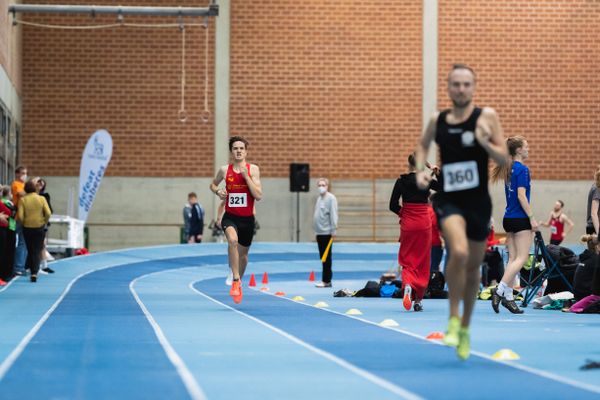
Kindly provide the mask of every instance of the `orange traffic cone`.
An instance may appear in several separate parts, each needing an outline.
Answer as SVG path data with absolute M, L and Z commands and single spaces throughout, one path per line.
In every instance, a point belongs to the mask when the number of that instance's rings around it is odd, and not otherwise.
M 311 271 L 309 276 L 309 280 L 310 282 L 314 282 L 315 280 L 315 275 L 314 271 Z
M 267 272 L 264 272 L 262 280 L 262 284 L 264 285 L 268 284 L 269 281 Z
M 444 334 L 443 332 L 435 331 L 437 332 L 433 332 L 426 336 L 426 339 L 431 340 L 440 340 L 444 338 Z
M 248 286 L 251 287 L 256 287 L 256 282 L 254 274 L 251 274 Z

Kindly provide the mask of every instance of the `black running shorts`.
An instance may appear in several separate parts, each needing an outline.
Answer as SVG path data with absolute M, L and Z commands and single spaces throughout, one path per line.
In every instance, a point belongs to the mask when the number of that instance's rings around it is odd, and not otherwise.
M 438 224 L 441 228 L 444 219 L 452 215 L 461 215 L 466 221 L 466 230 L 467 238 L 474 241 L 485 241 L 488 236 L 492 208 L 490 196 L 483 196 L 460 199 L 455 199 L 447 197 L 442 194 L 438 194 L 433 197 L 433 207 L 438 219 Z
M 516 233 L 522 231 L 528 230 L 532 230 L 531 222 L 529 218 L 503 218 L 503 227 L 506 233 Z
M 221 225 L 224 232 L 228 227 L 232 227 L 236 230 L 238 237 L 238 243 L 245 247 L 250 247 L 253 237 L 254 232 L 255 220 L 254 216 L 245 217 L 233 215 L 226 212 L 223 217 Z

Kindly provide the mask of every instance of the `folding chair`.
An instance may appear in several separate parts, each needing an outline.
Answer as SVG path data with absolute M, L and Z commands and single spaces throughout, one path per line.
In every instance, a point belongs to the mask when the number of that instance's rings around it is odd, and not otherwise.
M 521 291 L 523 298 L 522 307 L 526 307 L 533 299 L 543 285 L 543 282 L 548 279 L 560 277 L 564 282 L 571 292 L 573 292 L 573 288 L 571 284 L 560 269 L 560 260 L 555 260 L 548 251 L 540 231 L 536 231 L 534 241 L 534 258 L 533 262 L 534 264 L 529 271 L 529 279 L 524 279 L 527 284 Z M 535 264 L 537 260 L 543 261 L 539 268 L 540 273 L 535 277 Z

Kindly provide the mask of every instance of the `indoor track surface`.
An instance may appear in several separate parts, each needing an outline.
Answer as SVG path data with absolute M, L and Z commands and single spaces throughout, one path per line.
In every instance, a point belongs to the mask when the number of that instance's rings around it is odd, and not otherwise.
M 226 244 L 180 245 L 115 251 L 54 261 L 55 274 L 41 276 L 35 285 L 22 276 L 0 290 L 0 399 L 324 399 L 505 399 L 509 398 L 570 399 L 600 399 L 600 369 L 580 370 L 588 360 L 600 361 L 600 317 L 526 308 L 524 315 L 513 315 L 503 308 L 499 315 L 493 312 L 489 301 L 477 301 L 471 332 L 471 358 L 459 361 L 453 349 L 424 338 L 431 333 L 446 330 L 448 300 L 424 300 L 424 313 L 405 312 L 400 300 L 377 298 L 333 298 L 333 292 L 343 288 L 357 290 L 396 265 L 398 244 L 333 244 L 333 288 L 315 288 L 308 278 L 313 270 L 319 279 L 321 269 L 316 243 L 254 244 L 250 250 L 250 261 L 244 283 L 244 300 L 239 306 L 233 303 L 224 282 L 227 271 Z M 500 349 L 510 349 L 521 357 L 517 360 L 499 361 L 491 357 Z M 268 273 L 268 291 L 261 291 L 263 273 Z M 257 288 L 248 288 L 250 273 L 256 276 Z M 398 326 L 381 326 L 383 320 L 393 320 Z M 362 315 L 347 315 L 348 309 L 358 309 Z

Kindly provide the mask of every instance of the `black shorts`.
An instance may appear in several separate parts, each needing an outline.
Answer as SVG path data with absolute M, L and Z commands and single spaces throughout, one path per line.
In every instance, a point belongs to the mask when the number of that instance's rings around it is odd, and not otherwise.
M 235 229 L 238 236 L 238 243 L 245 247 L 250 247 L 253 237 L 254 232 L 255 220 L 254 216 L 245 217 L 233 215 L 226 212 L 222 218 L 221 225 L 224 232 L 228 227 L 232 227 Z
M 506 233 L 516 233 L 522 231 L 528 230 L 532 230 L 531 223 L 529 218 L 503 218 L 503 227 Z
M 440 195 L 433 196 L 433 207 L 438 219 L 438 224 L 441 228 L 444 219 L 452 215 L 460 215 L 466 220 L 466 234 L 468 239 L 475 241 L 485 241 L 488 236 L 492 208 L 490 196 L 472 197 L 468 199 L 453 199 Z

